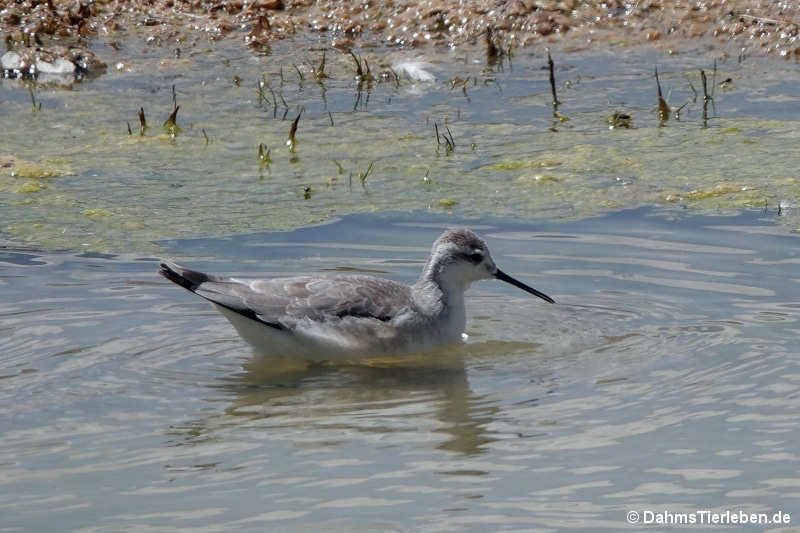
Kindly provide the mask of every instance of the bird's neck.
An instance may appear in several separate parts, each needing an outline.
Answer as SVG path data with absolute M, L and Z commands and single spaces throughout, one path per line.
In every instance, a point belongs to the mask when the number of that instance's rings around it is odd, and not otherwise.
M 429 262 L 416 283 L 413 291 L 416 305 L 425 310 L 423 314 L 431 319 L 430 325 L 440 340 L 446 343 L 454 342 L 460 339 L 466 325 L 466 314 L 464 296 L 464 292 L 466 288 L 464 281 L 448 274 L 448 269 L 438 268 Z
M 426 301 L 424 305 L 431 306 L 438 304 L 444 307 L 443 311 L 448 310 L 463 313 L 464 305 L 464 293 L 468 286 L 462 278 L 454 276 L 448 276 L 448 271 L 444 269 L 435 268 L 431 265 L 426 265 L 426 267 L 416 284 L 421 290 L 418 294 L 424 294 Z

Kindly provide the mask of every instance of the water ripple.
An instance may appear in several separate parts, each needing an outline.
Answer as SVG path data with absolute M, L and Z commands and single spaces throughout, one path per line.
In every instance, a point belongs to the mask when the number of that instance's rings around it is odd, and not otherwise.
M 370 360 L 359 364 L 299 364 L 279 359 L 255 359 L 223 319 L 203 302 L 158 280 L 153 261 L 35 253 L 6 251 L 4 300 L 0 314 L 0 502 L 5 527 L 45 531 L 54 523 L 68 531 L 306 531 L 321 528 L 346 531 L 472 531 L 550 528 L 621 529 L 628 508 L 741 508 L 749 512 L 790 508 L 799 487 L 790 474 L 798 460 L 800 362 L 796 349 L 800 300 L 785 287 L 795 265 L 782 233 L 729 231 L 720 216 L 702 238 L 671 220 L 656 232 L 650 216 L 648 235 L 637 233 L 636 225 L 618 225 L 617 237 L 599 220 L 594 235 L 579 223 L 537 229 L 493 226 L 492 251 L 502 268 L 554 294 L 559 305 L 549 306 L 499 284 L 479 284 L 469 293 L 468 344 L 433 356 Z M 250 267 L 283 273 L 303 264 L 307 272 L 378 261 L 394 279 L 412 280 L 425 251 L 404 241 L 410 222 L 400 219 L 393 249 L 365 246 L 350 263 L 339 248 L 313 248 L 320 239 L 311 229 L 284 238 L 318 252 L 313 261 L 282 260 L 283 247 L 268 258 L 241 264 L 235 259 L 196 259 L 216 270 Z M 204 258 L 214 256 L 212 239 L 196 248 Z M 422 229 L 426 241 L 439 230 L 434 224 Z M 736 247 L 720 236 L 736 234 Z

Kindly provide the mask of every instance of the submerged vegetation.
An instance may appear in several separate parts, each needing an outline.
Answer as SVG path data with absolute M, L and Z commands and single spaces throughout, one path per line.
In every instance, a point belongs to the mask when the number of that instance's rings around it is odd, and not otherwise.
M 662 125 L 669 120 L 671 110 L 669 106 L 663 97 L 661 86 L 658 74 L 658 70 L 655 66 L 654 74 L 657 87 L 657 112 L 658 118 Z
M 8 113 L 23 133 L 0 141 L 0 200 L 8 214 L 1 230 L 16 238 L 54 246 L 82 246 L 103 250 L 147 248 L 154 239 L 294 227 L 350 211 L 413 208 L 443 210 L 463 216 L 488 212 L 517 216 L 582 217 L 607 209 L 651 203 L 715 209 L 796 205 L 800 186 L 793 171 L 799 164 L 793 150 L 797 117 L 773 112 L 760 119 L 746 106 L 764 91 L 759 69 L 749 69 L 749 60 L 727 60 L 720 75 L 713 57 L 704 62 L 678 57 L 654 69 L 652 55 L 642 60 L 638 73 L 616 76 L 613 58 L 545 49 L 512 59 L 500 37 L 489 31 L 473 48 L 426 62 L 397 52 L 321 51 L 300 60 L 292 48 L 272 45 L 270 61 L 231 60 L 231 47 L 220 44 L 197 55 L 219 63 L 214 79 L 186 70 L 188 52 L 166 62 L 156 47 L 139 59 L 130 73 L 124 69 L 105 75 L 126 92 L 124 98 L 86 86 L 71 93 L 31 85 L 7 85 Z M 144 113 L 166 116 L 163 127 L 153 129 Z M 766 82 L 781 87 L 781 77 Z
M 259 143 L 258 148 L 258 157 L 260 161 L 263 166 L 269 166 L 271 162 L 270 152 L 271 152 L 269 148 L 264 145 L 263 143 Z
M 302 114 L 302 109 L 292 123 L 290 129 L 286 143 L 290 153 L 294 153 L 296 150 L 296 137 L 295 137 L 297 130 L 300 118 Z
M 445 155 L 451 155 L 455 150 L 455 142 L 452 133 L 446 123 L 444 126 L 446 133 L 440 135 L 438 123 L 434 121 L 434 128 L 438 154 L 440 148 L 444 148 Z
M 181 106 L 176 104 L 166 121 L 164 122 L 163 127 L 167 134 L 174 138 L 180 131 L 180 129 L 177 123 L 177 114 Z
M 557 110 L 558 106 L 561 102 L 558 100 L 556 86 L 554 70 L 554 62 L 551 55 L 549 48 L 547 50 L 547 60 L 549 76 L 549 81 L 552 97 L 552 103 L 554 110 L 554 114 Z

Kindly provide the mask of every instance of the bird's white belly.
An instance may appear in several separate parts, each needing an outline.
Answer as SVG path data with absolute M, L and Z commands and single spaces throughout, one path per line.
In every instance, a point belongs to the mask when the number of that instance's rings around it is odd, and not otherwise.
M 425 351 L 461 341 L 465 322 L 458 316 L 452 316 L 446 320 L 423 323 L 412 323 L 395 326 L 362 319 L 343 320 L 335 325 L 317 323 L 310 321 L 298 324 L 294 330 L 283 330 L 274 328 L 245 317 L 224 307 L 215 304 L 216 308 L 229 320 L 241 337 L 253 347 L 258 355 L 294 358 L 306 360 L 346 360 L 389 355 L 403 355 Z

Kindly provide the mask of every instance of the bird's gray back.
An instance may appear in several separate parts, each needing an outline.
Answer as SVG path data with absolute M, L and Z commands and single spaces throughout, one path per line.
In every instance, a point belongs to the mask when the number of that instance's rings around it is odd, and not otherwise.
M 291 329 L 298 320 L 308 319 L 323 322 L 351 317 L 372 318 L 384 322 L 389 322 L 412 305 L 411 291 L 409 287 L 389 280 L 367 276 L 354 275 L 323 277 L 305 276 L 264 280 L 242 280 L 230 278 L 214 278 L 200 285 L 196 292 L 203 297 L 244 314 L 252 313 L 261 321 Z

